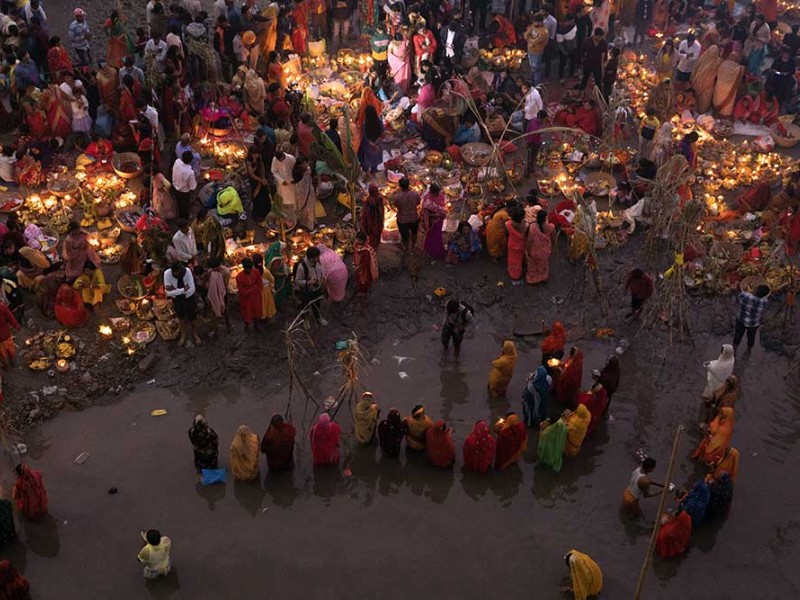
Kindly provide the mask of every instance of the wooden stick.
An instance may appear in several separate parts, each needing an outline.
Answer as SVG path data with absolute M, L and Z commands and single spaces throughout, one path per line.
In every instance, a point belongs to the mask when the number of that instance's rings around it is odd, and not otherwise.
M 675 435 L 672 452 L 670 460 L 665 478 L 664 485 L 654 526 L 647 552 L 638 580 L 634 598 L 636 600 L 640 599 L 643 586 L 648 567 L 655 548 L 658 533 L 660 529 L 661 519 L 669 490 L 669 485 L 681 435 L 685 429 L 684 425 L 679 425 Z

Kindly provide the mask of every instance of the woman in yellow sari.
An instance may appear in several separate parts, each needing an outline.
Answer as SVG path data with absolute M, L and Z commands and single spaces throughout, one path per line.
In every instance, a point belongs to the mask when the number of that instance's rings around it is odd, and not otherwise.
M 494 397 L 502 397 L 506 396 L 507 390 L 512 377 L 517 357 L 517 352 L 516 347 L 513 341 L 505 340 L 502 346 L 501 355 L 493 361 L 488 380 L 488 387 L 490 395 Z
M 579 404 L 574 411 L 564 410 L 564 416 L 567 427 L 567 438 L 564 449 L 564 454 L 569 457 L 577 456 L 584 440 L 591 420 L 591 414 L 584 404 Z
M 356 405 L 354 412 L 355 431 L 357 440 L 361 445 L 370 445 L 374 439 L 380 410 L 378 406 L 373 400 L 374 396 L 371 392 L 364 392 L 360 400 Z
M 80 292 L 83 304 L 91 305 L 97 310 L 102 303 L 104 295 L 110 293 L 112 287 L 106 283 L 102 270 L 87 260 L 83 273 L 76 278 L 73 287 Z
M 602 590 L 603 584 L 603 578 L 601 570 L 598 564 L 587 555 L 572 548 L 565 556 L 565 561 L 570 571 L 571 587 L 575 600 L 586 600 L 587 597 L 599 595 Z
M 254 479 L 258 476 L 259 470 L 258 458 L 259 446 L 259 441 L 257 435 L 250 430 L 246 425 L 240 425 L 237 431 L 230 447 L 229 456 L 230 467 L 235 479 L 245 481 Z
M 706 434 L 692 455 L 693 458 L 699 458 L 709 465 L 722 460 L 730 446 L 735 421 L 734 414 L 734 405 L 737 394 L 727 394 L 721 397 L 721 403 L 718 414 L 711 422 L 706 430 Z M 728 380 L 736 378 L 732 375 Z
M 715 45 L 711 45 L 703 53 L 697 61 L 692 72 L 690 80 L 692 87 L 695 91 L 698 112 L 704 113 L 711 107 L 717 74 L 720 65 L 723 61 L 719 54 L 719 48 Z
M 486 240 L 488 253 L 493 259 L 497 260 L 506 254 L 506 238 L 507 236 L 505 223 L 510 220 L 510 216 L 506 208 L 501 208 L 495 212 L 486 225 Z

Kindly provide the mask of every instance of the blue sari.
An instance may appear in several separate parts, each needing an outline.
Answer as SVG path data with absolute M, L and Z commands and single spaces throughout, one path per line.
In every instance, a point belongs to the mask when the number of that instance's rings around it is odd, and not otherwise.
M 531 378 L 523 389 L 522 395 L 523 421 L 527 427 L 538 427 L 540 422 L 546 421 L 551 390 L 551 378 L 548 376 L 546 367 L 540 365 L 536 371 L 533 378 Z
M 684 509 L 690 516 L 692 520 L 692 527 L 695 528 L 706 520 L 706 515 L 711 496 L 710 488 L 703 479 L 699 479 L 695 484 L 691 491 L 682 502 Z

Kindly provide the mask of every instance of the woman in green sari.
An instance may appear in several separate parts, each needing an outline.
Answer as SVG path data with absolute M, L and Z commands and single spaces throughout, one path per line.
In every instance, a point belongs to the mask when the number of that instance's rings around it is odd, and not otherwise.
M 274 241 L 268 248 L 265 254 L 264 263 L 269 269 L 275 280 L 275 285 L 274 298 L 277 310 L 279 309 L 291 293 L 291 285 L 290 274 L 284 256 L 284 244 L 279 241 Z

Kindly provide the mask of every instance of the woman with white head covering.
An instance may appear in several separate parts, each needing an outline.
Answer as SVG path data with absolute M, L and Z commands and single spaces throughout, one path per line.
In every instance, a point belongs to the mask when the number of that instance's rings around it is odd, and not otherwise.
M 711 400 L 719 389 L 723 387 L 727 378 L 731 376 L 733 372 L 735 360 L 734 347 L 729 344 L 723 344 L 719 357 L 715 360 L 705 362 L 704 365 L 707 370 L 707 384 L 702 394 L 703 398 L 707 401 Z

